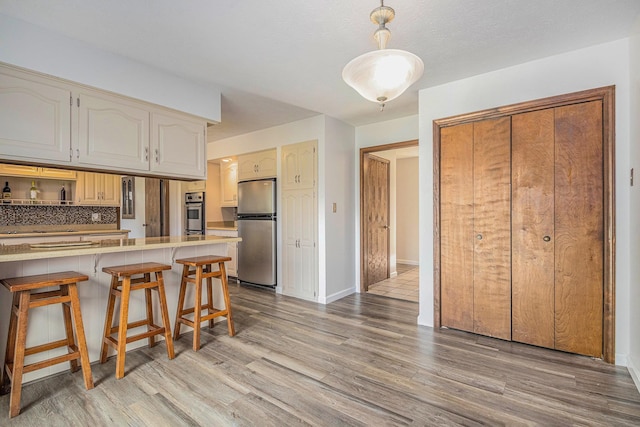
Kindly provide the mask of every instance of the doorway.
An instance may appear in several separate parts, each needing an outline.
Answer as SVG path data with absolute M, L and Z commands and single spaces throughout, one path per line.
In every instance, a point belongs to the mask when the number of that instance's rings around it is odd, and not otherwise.
M 418 140 L 413 140 L 391 144 L 364 148 L 360 150 L 360 232 L 361 292 L 408 300 L 417 302 L 419 274 L 418 261 Z
M 145 224 L 142 225 L 145 227 L 145 237 L 157 237 L 170 235 L 169 200 L 169 180 L 153 178 L 145 178 Z

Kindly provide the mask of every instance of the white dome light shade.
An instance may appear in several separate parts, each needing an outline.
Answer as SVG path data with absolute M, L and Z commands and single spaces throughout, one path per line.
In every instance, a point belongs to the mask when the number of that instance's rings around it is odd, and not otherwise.
M 399 96 L 422 76 L 424 69 L 424 64 L 418 56 L 406 51 L 394 49 L 381 49 L 363 54 L 350 61 L 344 68 L 342 74 L 344 81 L 366 99 L 381 104 L 391 101 Z

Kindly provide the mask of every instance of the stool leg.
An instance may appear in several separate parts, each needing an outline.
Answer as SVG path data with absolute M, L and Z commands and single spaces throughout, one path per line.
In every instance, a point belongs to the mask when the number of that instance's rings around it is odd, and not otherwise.
M 88 390 L 94 387 L 91 370 L 86 342 L 80 305 L 76 283 L 68 284 L 68 290 L 71 300 L 71 307 L 73 314 L 76 335 L 78 343 L 78 350 L 80 354 L 80 360 L 86 389 Z
M 176 341 L 180 335 L 180 328 L 181 324 L 180 319 L 183 313 L 187 283 L 186 279 L 189 273 L 189 266 L 184 264 L 183 270 L 179 293 L 179 296 L 177 309 L 176 320 L 174 326 L 174 334 L 173 336 Z
M 106 339 L 111 336 L 111 329 L 113 325 L 113 321 L 115 302 L 116 297 L 115 293 L 117 289 L 119 282 L 118 278 L 116 276 L 112 276 L 105 319 L 104 328 L 103 340 L 101 348 L 100 363 L 105 363 L 107 359 L 108 345 Z
M 71 349 L 75 347 L 75 343 L 73 330 L 73 326 L 71 318 L 71 312 L 70 303 L 62 303 L 63 317 L 68 348 Z M 69 360 L 70 368 L 71 372 L 76 372 L 79 368 L 77 359 Z M 60 291 L 63 296 L 69 296 L 69 292 L 68 285 L 60 285 Z
M 10 390 L 10 381 L 11 379 L 7 371 L 7 366 L 13 365 L 16 341 L 17 325 L 17 310 L 19 309 L 20 297 L 20 293 L 14 291 L 10 314 L 10 318 L 7 345 L 5 353 L 5 363 L 2 370 L 2 394 L 7 394 Z
M 200 334 L 201 322 L 202 288 L 202 266 L 197 266 L 195 276 L 195 292 L 194 315 L 193 342 L 193 350 L 198 351 L 200 347 Z
M 208 296 L 207 313 L 211 315 L 214 311 L 213 299 L 212 284 L 213 281 L 211 277 L 206 278 L 207 284 L 207 298 Z M 209 328 L 213 328 L 214 326 L 214 320 L 213 318 L 209 320 Z M 212 270 L 211 265 L 207 265 L 207 272 L 211 272 Z
M 151 326 L 154 322 L 153 310 L 151 289 L 147 288 L 145 290 L 145 297 L 147 317 L 147 331 L 151 331 Z M 155 344 L 155 335 L 153 335 L 148 338 L 148 345 L 151 349 Z M 150 275 L 151 274 L 147 273 L 143 276 L 145 277 L 145 282 L 150 282 Z
M 21 291 L 19 299 L 19 306 L 17 316 L 17 327 L 16 342 L 13 359 L 13 366 L 11 380 L 10 408 L 9 415 L 10 418 L 17 416 L 20 411 L 20 402 L 25 352 L 29 305 L 30 301 L 30 291 Z
M 120 312 L 118 330 L 117 351 L 116 374 L 116 379 L 120 379 L 124 377 L 125 373 L 126 344 L 127 338 L 128 315 L 131 280 L 131 276 L 125 276 L 122 282 L 121 297 Z
M 225 304 L 225 308 L 227 312 L 227 322 L 228 326 L 229 336 L 235 336 L 235 330 L 232 315 L 231 305 L 229 293 L 227 277 L 225 263 L 220 261 L 219 267 L 221 274 L 220 278 L 221 282 L 222 288 Z
M 158 283 L 158 289 L 157 289 L 160 302 L 160 307 L 162 316 L 166 346 L 169 359 L 173 359 L 175 355 L 174 354 L 174 350 L 167 305 L 163 279 L 163 275 L 161 271 L 156 272 L 156 279 Z

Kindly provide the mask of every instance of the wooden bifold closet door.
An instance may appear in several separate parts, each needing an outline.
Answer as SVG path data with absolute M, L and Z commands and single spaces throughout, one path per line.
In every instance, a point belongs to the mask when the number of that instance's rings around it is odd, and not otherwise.
M 440 325 L 489 336 L 598 357 L 603 355 L 604 231 L 603 101 L 595 100 L 454 125 L 440 129 L 440 213 Z

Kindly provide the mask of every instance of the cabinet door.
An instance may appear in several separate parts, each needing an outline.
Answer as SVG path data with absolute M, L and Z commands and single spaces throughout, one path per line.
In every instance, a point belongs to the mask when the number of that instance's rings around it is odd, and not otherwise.
M 277 167 L 276 150 L 271 150 L 267 151 L 258 153 L 256 157 L 257 173 L 257 178 L 265 178 L 276 177 L 277 173 Z
M 120 176 L 116 175 L 106 174 L 101 174 L 101 204 L 105 205 L 114 206 L 120 206 L 120 199 L 121 191 L 120 182 L 121 184 Z
M 316 172 L 316 141 L 300 144 L 298 151 L 297 159 L 298 167 L 298 188 L 312 188 L 315 186 Z
M 161 113 L 152 113 L 151 150 L 150 171 L 155 172 L 166 173 L 175 176 L 206 179 L 205 127 L 204 122 L 197 122 L 186 118 L 180 115 L 172 115 Z
M 38 177 L 39 175 L 40 168 L 33 166 L 20 165 L 4 164 L 0 164 L 0 176 L 19 176 L 34 177 Z
M 228 276 L 237 277 L 237 242 L 228 243 L 228 255 L 232 260 L 226 263 L 227 274 Z
M 46 178 L 52 179 L 71 180 L 75 180 L 77 176 L 77 172 L 72 170 L 67 170 L 51 168 L 39 168 L 40 170 L 39 172 L 41 177 Z
M 294 146 L 289 145 L 289 146 L 282 147 L 282 158 L 281 182 L 282 190 L 296 189 L 298 180 L 298 149 Z
M 252 179 L 256 178 L 258 172 L 257 169 L 256 156 L 252 154 L 240 156 L 238 158 L 238 181 Z
M 122 170 L 143 171 L 149 171 L 149 112 L 123 99 L 89 91 L 83 91 L 78 94 L 79 105 L 78 110 L 78 145 L 74 154 L 74 160 L 81 164 L 115 167 Z
M 0 72 L 0 144 L 2 148 L 0 156 L 4 158 L 27 159 L 42 159 L 48 161 L 58 161 L 69 162 L 70 158 L 71 138 L 71 91 L 40 80 L 36 78 L 32 80 L 21 78 Z
M 76 184 L 76 190 L 75 203 L 81 205 L 96 205 L 101 203 L 100 195 L 100 183 L 98 182 L 100 179 L 100 174 L 87 172 L 79 172 Z
M 229 207 L 233 207 L 237 206 L 237 176 L 238 164 L 235 162 L 223 164 L 221 168 L 221 206 Z

